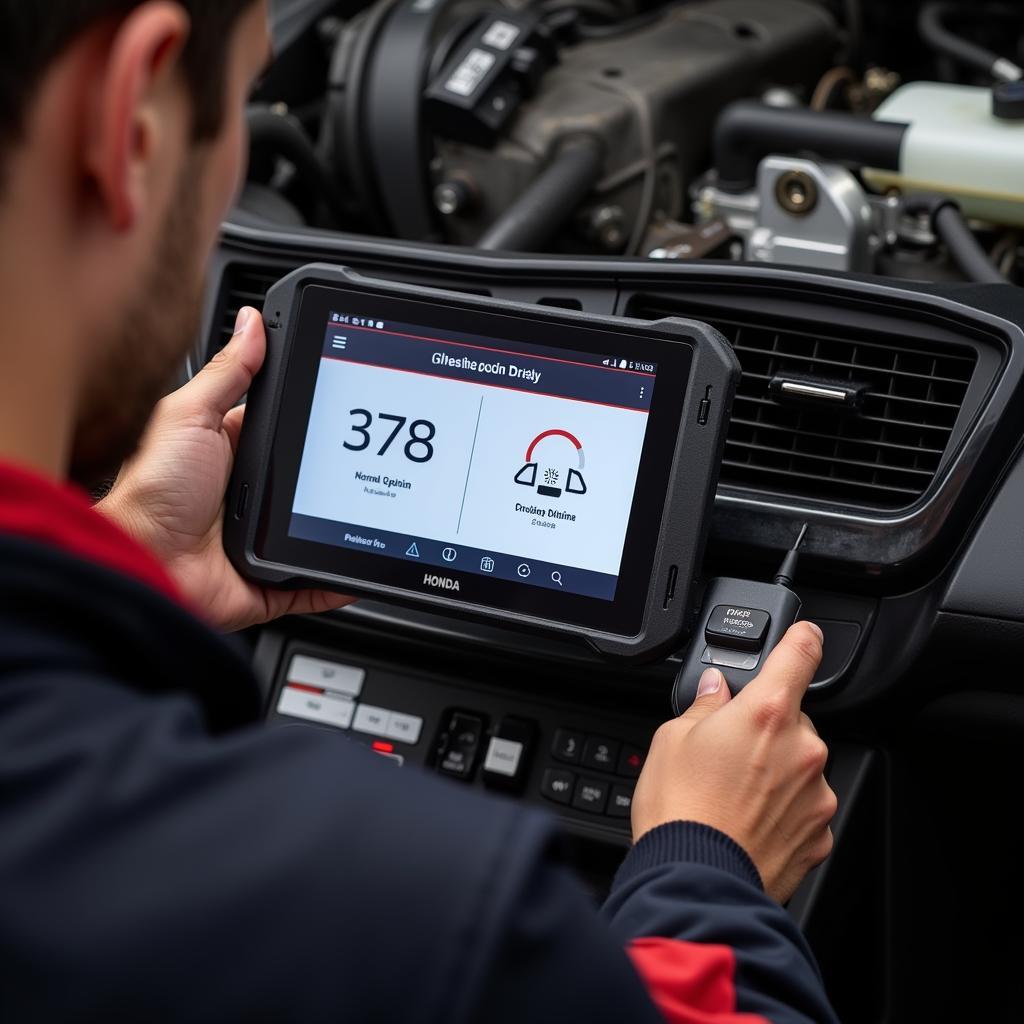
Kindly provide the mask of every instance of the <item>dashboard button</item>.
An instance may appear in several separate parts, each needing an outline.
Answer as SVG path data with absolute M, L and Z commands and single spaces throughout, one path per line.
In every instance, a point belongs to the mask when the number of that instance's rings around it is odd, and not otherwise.
M 482 771 L 513 778 L 518 774 L 522 757 L 524 750 L 524 746 L 521 742 L 505 739 L 495 736 L 490 739 Z
M 617 774 L 630 778 L 636 778 L 640 775 L 645 759 L 645 753 L 639 748 L 627 744 L 623 746 L 617 765 Z
M 365 670 L 325 660 L 297 654 L 291 661 L 286 678 L 288 683 L 299 684 L 320 688 L 351 697 L 357 697 L 361 694 L 366 675 Z
M 422 718 L 397 712 L 391 712 L 387 732 L 387 738 L 411 744 L 416 744 L 420 738 L 423 722 Z
M 575 808 L 598 814 L 603 814 L 608 798 L 608 785 L 605 781 L 586 778 L 582 778 L 577 782 L 572 804 Z
M 621 818 L 630 818 L 633 795 L 633 787 L 621 785 L 614 785 L 612 788 L 607 813 L 610 817 Z
M 333 696 L 299 686 L 285 686 L 282 690 L 277 707 L 278 714 L 320 723 L 342 729 L 348 729 L 351 725 L 356 706 L 354 702 L 346 698 Z
M 440 740 L 437 753 L 437 765 L 440 772 L 454 778 L 468 780 L 472 778 L 479 749 L 482 740 L 485 724 L 481 717 L 462 712 L 452 712 Z
M 617 766 L 620 749 L 620 742 L 600 736 L 588 736 L 583 749 L 582 762 L 585 766 L 605 771 L 614 772 Z
M 391 715 L 391 711 L 365 704 L 361 704 L 357 708 L 353 724 L 354 731 L 367 734 L 381 736 L 387 736 Z
M 520 792 L 524 787 L 536 739 L 537 727 L 535 721 L 508 715 L 500 721 L 494 730 L 488 744 L 483 767 L 483 780 L 487 786 L 513 792 Z
M 565 729 L 558 729 L 555 733 L 550 754 L 556 759 L 568 763 L 579 763 L 581 756 L 583 744 L 583 734 Z
M 548 799 L 567 806 L 572 800 L 577 775 L 567 770 L 550 768 L 545 770 L 541 786 L 541 794 Z

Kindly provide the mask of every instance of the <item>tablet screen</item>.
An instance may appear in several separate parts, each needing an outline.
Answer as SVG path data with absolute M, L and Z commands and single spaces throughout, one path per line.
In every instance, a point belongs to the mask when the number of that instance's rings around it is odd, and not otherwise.
M 453 590 L 464 573 L 607 601 L 615 600 L 658 373 L 657 363 L 637 360 L 628 351 L 611 355 L 501 339 L 379 318 L 371 310 L 331 308 L 323 328 L 323 341 L 288 526 L 290 538 L 422 564 L 427 585 Z

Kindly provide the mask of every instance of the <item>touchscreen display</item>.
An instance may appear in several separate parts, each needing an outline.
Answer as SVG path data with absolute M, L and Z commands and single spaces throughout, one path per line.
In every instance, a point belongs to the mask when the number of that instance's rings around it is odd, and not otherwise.
M 608 601 L 615 599 L 658 370 L 654 363 L 458 333 L 376 318 L 370 310 L 342 310 L 329 314 L 288 527 L 291 538 L 422 564 L 440 587 L 455 588 L 452 570 Z

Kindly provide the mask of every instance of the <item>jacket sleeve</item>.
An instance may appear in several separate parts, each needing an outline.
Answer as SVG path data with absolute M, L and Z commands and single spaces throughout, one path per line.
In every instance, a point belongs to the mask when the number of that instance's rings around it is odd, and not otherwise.
M 783 908 L 765 895 L 757 870 L 745 851 L 723 833 L 698 823 L 676 822 L 650 831 L 630 852 L 619 871 L 603 912 L 626 949 L 666 1021 L 675 1024 L 830 1024 L 836 1021 L 812 954 L 798 928 Z

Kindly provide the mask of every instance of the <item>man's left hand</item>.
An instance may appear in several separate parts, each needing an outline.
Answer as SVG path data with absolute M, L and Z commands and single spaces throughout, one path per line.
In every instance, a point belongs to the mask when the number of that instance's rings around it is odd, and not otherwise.
M 255 309 L 242 309 L 233 339 L 194 380 L 159 403 L 138 452 L 123 468 L 110 494 L 97 507 L 160 558 L 194 607 L 212 626 L 226 632 L 264 623 L 284 615 L 323 612 L 347 605 L 352 599 L 321 591 L 277 591 L 243 580 L 224 552 L 222 530 L 225 495 L 241 431 L 244 409 L 236 408 L 265 359 L 266 342 L 262 318 Z

